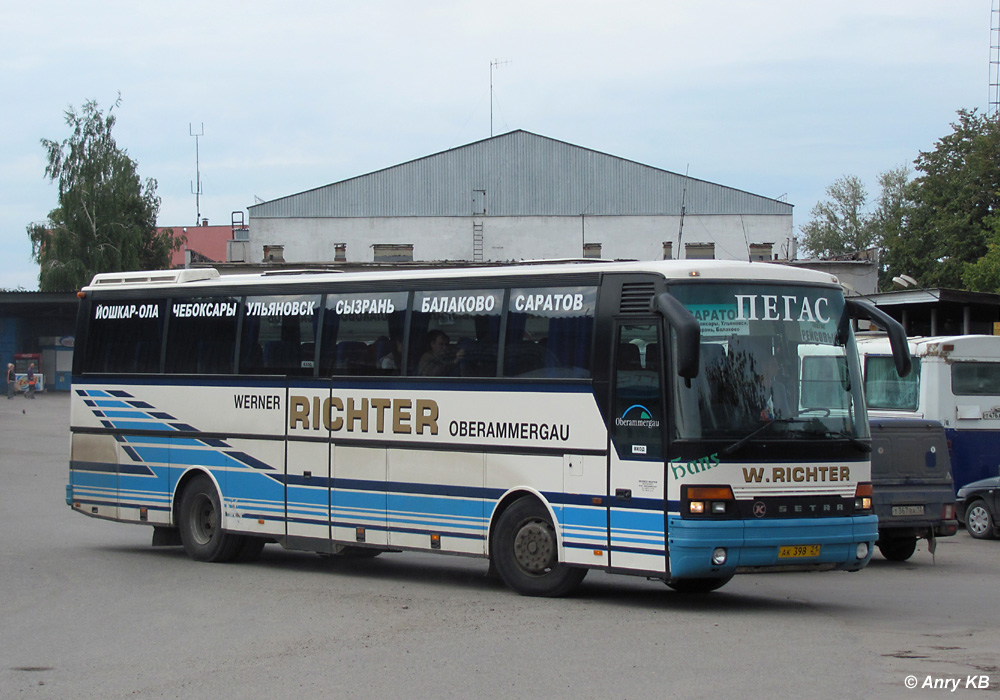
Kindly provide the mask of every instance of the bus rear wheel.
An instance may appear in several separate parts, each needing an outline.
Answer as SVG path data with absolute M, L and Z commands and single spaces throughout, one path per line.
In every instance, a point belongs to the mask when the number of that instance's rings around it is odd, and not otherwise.
M 186 552 L 192 559 L 205 562 L 229 562 L 239 558 L 246 545 L 244 537 L 227 533 L 221 528 L 222 514 L 220 498 L 213 482 L 206 476 L 202 475 L 194 478 L 186 487 L 181 497 L 178 514 L 178 528 L 183 546 Z
M 516 501 L 502 513 L 498 521 L 493 539 L 492 561 L 498 574 L 508 587 L 521 595 L 547 597 L 557 597 L 567 595 L 579 585 L 587 573 L 586 569 L 567 566 L 558 561 L 558 548 L 555 530 L 545 508 L 536 499 L 525 497 Z

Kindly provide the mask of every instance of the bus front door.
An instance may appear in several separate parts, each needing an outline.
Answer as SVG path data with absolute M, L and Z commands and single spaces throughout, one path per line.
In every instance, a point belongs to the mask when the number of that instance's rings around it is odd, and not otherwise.
M 616 325 L 612 385 L 612 409 L 609 417 L 612 448 L 609 452 L 609 555 L 611 567 L 635 569 L 658 573 L 667 571 L 664 500 L 666 492 L 663 443 L 665 412 L 662 376 L 661 325 L 655 318 L 621 321 Z

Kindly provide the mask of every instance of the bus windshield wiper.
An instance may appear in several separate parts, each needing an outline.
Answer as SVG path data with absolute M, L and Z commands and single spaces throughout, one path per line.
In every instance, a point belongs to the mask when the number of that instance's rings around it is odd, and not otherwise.
M 872 451 L 872 445 L 861 440 L 844 432 L 830 429 L 826 429 L 820 434 L 834 438 L 839 438 L 847 440 L 852 445 L 856 447 L 860 450 L 867 453 Z
M 780 418 L 766 422 L 723 450 L 723 454 L 731 454 L 737 451 L 747 444 L 752 439 L 765 430 L 772 427 L 776 424 L 788 425 L 794 422 L 807 422 L 802 419 L 796 418 Z

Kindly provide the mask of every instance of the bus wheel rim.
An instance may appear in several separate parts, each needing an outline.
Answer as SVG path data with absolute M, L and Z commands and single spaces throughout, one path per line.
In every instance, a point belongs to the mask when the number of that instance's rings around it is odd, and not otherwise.
M 545 522 L 534 520 L 526 523 L 518 530 L 514 540 L 514 553 L 517 563 L 527 572 L 533 574 L 542 574 L 550 569 L 555 555 L 555 542 L 552 530 Z

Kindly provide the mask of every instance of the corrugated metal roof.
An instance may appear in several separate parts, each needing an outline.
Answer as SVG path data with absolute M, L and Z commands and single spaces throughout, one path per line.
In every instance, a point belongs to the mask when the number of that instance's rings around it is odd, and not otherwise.
M 474 190 L 483 191 L 486 216 L 671 215 L 680 215 L 683 198 L 687 215 L 726 214 L 792 215 L 792 204 L 689 177 L 539 135 L 517 130 L 360 176 L 249 207 L 250 218 L 449 216 L 470 216 L 473 212 Z

